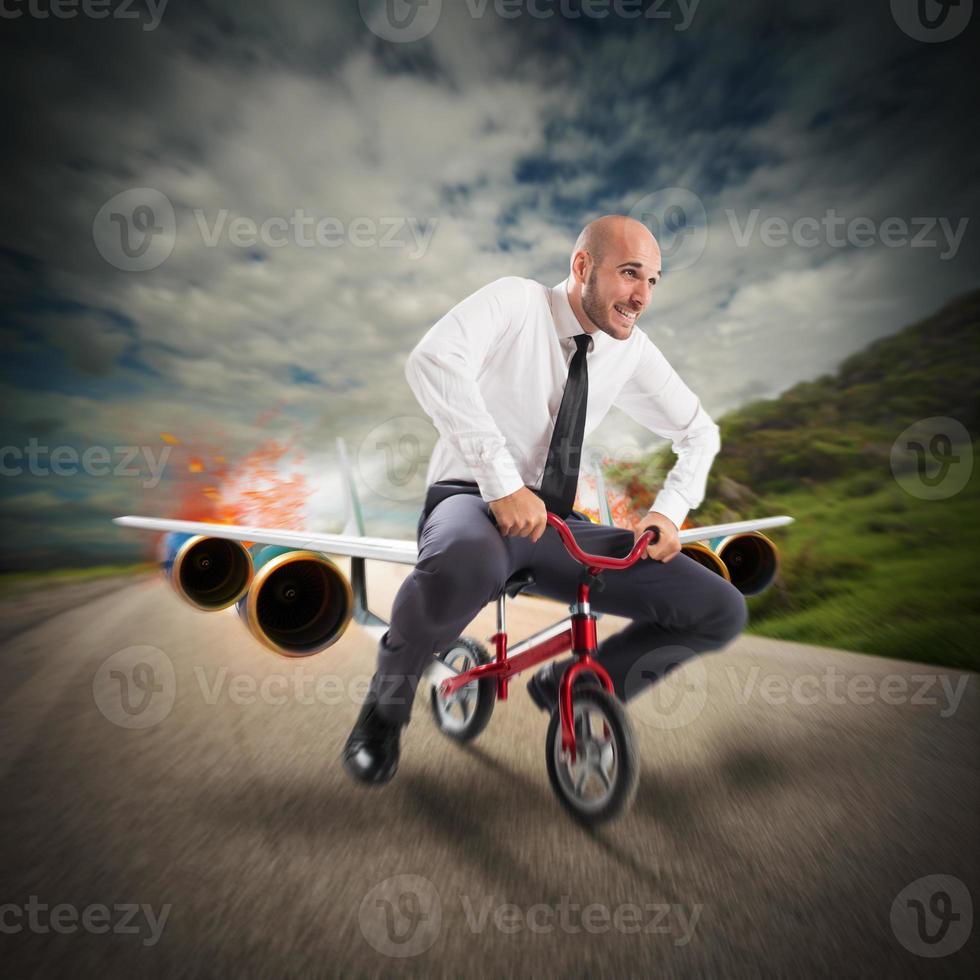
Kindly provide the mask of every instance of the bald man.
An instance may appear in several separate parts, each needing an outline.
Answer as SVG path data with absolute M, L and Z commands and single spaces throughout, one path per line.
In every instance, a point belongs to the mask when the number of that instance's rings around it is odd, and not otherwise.
M 630 625 L 601 644 L 597 654 L 623 701 L 633 698 L 690 656 L 724 646 L 744 628 L 747 616 L 744 599 L 732 585 L 681 553 L 677 532 L 689 511 L 701 503 L 710 466 L 721 445 L 717 426 L 637 323 L 661 278 L 661 253 L 655 238 L 643 224 L 625 216 L 607 215 L 587 224 L 574 245 L 568 278 L 553 288 L 520 277 L 499 278 L 462 301 L 428 331 L 408 358 L 405 378 L 440 435 L 428 467 L 426 500 L 417 526 L 418 562 L 394 599 L 390 627 L 379 643 L 377 672 L 343 753 L 344 767 L 355 780 L 376 785 L 389 781 L 398 769 L 400 730 L 408 722 L 418 682 L 433 654 L 447 649 L 482 608 L 499 596 L 513 572 L 529 568 L 536 582 L 526 592 L 574 603 L 582 569 L 546 522 L 547 509 L 541 491 L 549 449 L 572 359 L 585 350 L 588 379 L 586 436 L 614 405 L 658 436 L 669 438 L 678 459 L 636 531 L 595 524 L 577 512 L 560 513 L 584 552 L 623 557 L 647 527 L 657 527 L 659 539 L 633 568 L 604 573 L 602 590 L 592 590 L 592 610 L 630 618 Z M 528 683 L 529 695 L 542 711 L 553 712 L 564 662 L 545 665 Z

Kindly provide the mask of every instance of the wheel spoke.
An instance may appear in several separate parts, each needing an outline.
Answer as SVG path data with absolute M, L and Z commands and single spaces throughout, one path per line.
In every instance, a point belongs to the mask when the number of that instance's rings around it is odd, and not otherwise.
M 552 742 L 548 768 L 553 787 L 568 808 L 590 823 L 608 819 L 622 809 L 625 786 L 628 801 L 632 789 L 627 781 L 636 778 L 629 768 L 631 747 L 628 728 L 622 723 L 616 709 L 618 704 L 607 703 L 608 695 L 573 698 L 572 727 L 575 745 L 575 763 L 571 762 L 568 751 L 561 747 L 562 727 L 554 715 L 548 732 Z
M 486 726 L 492 706 L 492 694 L 481 679 L 469 679 L 446 696 L 442 692 L 443 681 L 433 685 L 431 704 L 437 726 L 445 733 L 461 741 L 472 739 Z M 453 684 L 459 683 L 460 676 L 487 662 L 487 654 L 468 648 L 467 644 L 461 642 L 438 656 L 444 664 L 457 676 Z
M 611 787 L 611 781 L 607 772 L 598 762 L 592 767 L 594 772 L 603 785 L 606 791 L 609 791 Z

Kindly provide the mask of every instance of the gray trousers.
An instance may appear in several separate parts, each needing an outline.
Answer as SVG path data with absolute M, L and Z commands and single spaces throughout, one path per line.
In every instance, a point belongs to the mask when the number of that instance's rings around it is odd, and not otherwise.
M 390 626 L 380 641 L 377 672 L 371 685 L 382 715 L 392 722 L 408 723 L 417 685 L 434 652 L 445 650 L 486 605 L 496 600 L 509 576 L 522 567 L 531 569 L 537 582 L 523 593 L 544 596 L 568 604 L 576 601 L 577 588 L 584 567 L 569 555 L 556 530 L 549 526 L 536 544 L 526 537 L 503 537 L 493 521 L 489 505 L 476 495 L 458 494 L 439 501 L 420 525 L 418 562 L 397 593 L 392 608 Z M 602 589 L 591 589 L 592 610 L 631 619 L 629 626 L 600 643 L 597 658 L 609 673 L 619 697 L 627 701 L 691 656 L 724 646 L 741 632 L 748 618 L 744 598 L 731 584 L 686 556 L 680 554 L 667 564 L 643 558 L 629 569 L 602 572 Z M 573 514 L 566 521 L 578 545 L 586 552 L 610 557 L 625 557 L 634 543 L 633 531 L 589 522 Z

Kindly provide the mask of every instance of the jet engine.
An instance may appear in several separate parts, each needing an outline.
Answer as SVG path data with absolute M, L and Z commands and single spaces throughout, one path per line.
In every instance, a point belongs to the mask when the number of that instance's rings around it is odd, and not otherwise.
M 194 607 L 207 611 L 221 610 L 234 604 L 247 592 L 253 576 L 253 562 L 249 551 L 239 542 L 219 538 L 181 533 L 166 534 L 161 543 L 161 559 L 164 573 L 179 596 Z
M 305 657 L 318 653 L 338 640 L 346 629 L 352 617 L 354 603 L 350 583 L 340 569 L 326 557 L 315 552 L 275 546 L 255 546 L 252 556 L 255 571 L 250 590 L 238 602 L 239 614 L 252 635 L 273 652 L 288 657 Z
M 682 547 L 681 552 L 711 571 L 731 582 L 731 577 L 725 564 L 711 548 L 701 543 L 692 543 Z
M 752 531 L 710 541 L 709 546 L 698 543 L 683 546 L 682 552 L 728 580 L 745 596 L 758 595 L 770 586 L 778 570 L 778 550 L 771 540 L 760 532 Z

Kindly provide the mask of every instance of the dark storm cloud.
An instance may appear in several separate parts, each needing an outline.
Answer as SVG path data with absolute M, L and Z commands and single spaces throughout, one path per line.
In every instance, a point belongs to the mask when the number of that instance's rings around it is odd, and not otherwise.
M 432 33 L 411 44 L 389 43 L 368 29 L 356 4 L 171 2 L 154 31 L 123 20 L 6 20 L 0 25 L 7 147 L 0 186 L 0 288 L 8 442 L 20 446 L 58 419 L 77 443 L 154 440 L 162 430 L 202 436 L 217 425 L 231 452 L 251 448 L 269 433 L 255 422 L 281 401 L 279 423 L 298 424 L 311 452 L 323 454 L 337 432 L 356 442 L 386 418 L 420 414 L 402 378 L 403 360 L 421 333 L 455 301 L 496 276 L 519 273 L 554 283 L 566 275 L 569 249 L 581 224 L 605 210 L 627 212 L 666 187 L 698 198 L 705 217 L 702 251 L 686 268 L 670 262 L 654 305 L 641 323 L 714 413 L 831 369 L 843 356 L 976 285 L 977 239 L 971 223 L 977 202 L 968 51 L 975 30 L 942 44 L 920 44 L 899 30 L 886 4 L 846 8 L 817 3 L 690 3 L 690 26 L 671 20 L 504 18 L 471 2 L 447 3 Z M 174 252 L 155 269 L 131 273 L 112 266 L 96 249 L 92 221 L 114 194 L 151 187 L 170 200 L 175 213 Z M 872 221 L 876 236 L 869 246 L 831 243 L 772 245 L 759 236 L 765 219 L 819 221 L 829 212 Z M 922 249 L 882 243 L 883 221 L 948 218 L 950 233 Z M 117 487 L 87 484 L 86 507 L 107 517 L 122 505 Z M 282 245 L 262 234 L 241 245 L 228 230 L 235 220 L 286 228 Z M 646 442 L 650 436 L 617 414 L 596 438 Z M 303 244 L 306 220 L 335 222 L 333 243 Z M 50 504 L 65 488 L 29 481 L 17 487 Z M 391 504 L 388 513 L 410 527 L 414 506 Z

